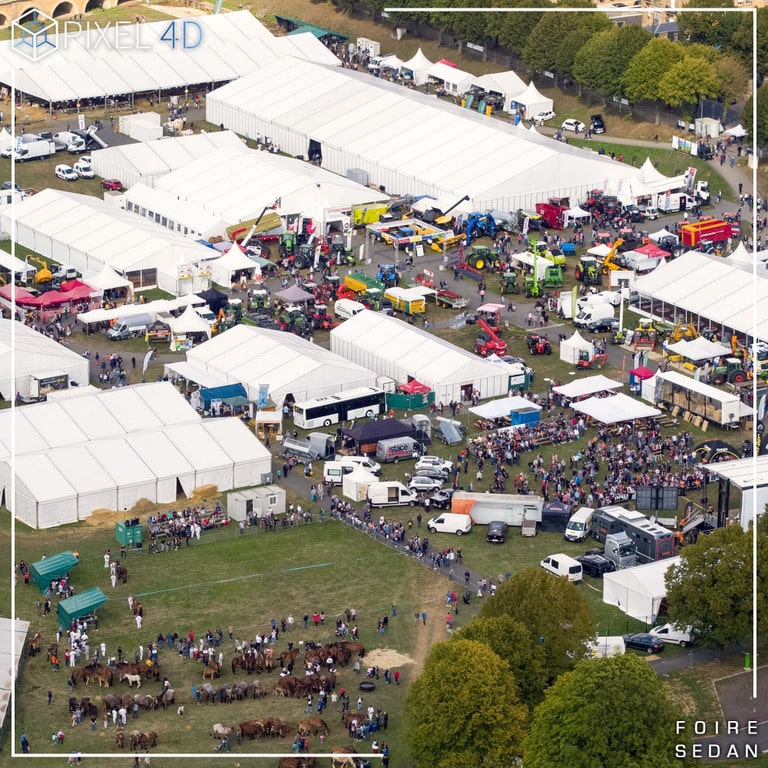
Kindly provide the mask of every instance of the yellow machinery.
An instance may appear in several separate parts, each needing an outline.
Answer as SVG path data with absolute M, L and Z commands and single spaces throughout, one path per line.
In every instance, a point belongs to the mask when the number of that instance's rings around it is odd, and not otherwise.
M 602 266 L 602 274 L 607 275 L 611 271 L 619 270 L 623 268 L 617 264 L 614 260 L 618 251 L 618 249 L 625 241 L 621 238 L 617 238 L 614 242 L 609 252 L 604 258 Z

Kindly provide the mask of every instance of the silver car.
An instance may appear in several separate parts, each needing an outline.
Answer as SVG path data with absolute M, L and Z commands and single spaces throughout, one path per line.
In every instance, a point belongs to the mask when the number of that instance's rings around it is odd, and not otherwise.
M 443 484 L 443 480 L 424 476 L 414 476 L 409 480 L 408 487 L 412 490 L 418 492 L 432 492 L 440 489 Z

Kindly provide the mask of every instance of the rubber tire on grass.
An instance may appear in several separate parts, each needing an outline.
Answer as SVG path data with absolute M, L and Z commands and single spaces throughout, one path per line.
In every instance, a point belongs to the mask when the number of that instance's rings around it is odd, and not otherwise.
M 370 692 L 375 690 L 375 683 L 368 681 L 364 681 L 359 684 L 359 689 L 366 692 Z

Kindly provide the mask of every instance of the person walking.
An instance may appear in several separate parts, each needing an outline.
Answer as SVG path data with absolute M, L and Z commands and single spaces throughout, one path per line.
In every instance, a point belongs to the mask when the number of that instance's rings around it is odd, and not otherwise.
M 26 734 L 22 733 L 20 738 L 20 742 L 21 748 L 23 754 L 30 754 L 30 743 Z
M 427 621 L 427 614 L 426 610 L 423 610 L 421 614 L 423 625 L 426 625 Z

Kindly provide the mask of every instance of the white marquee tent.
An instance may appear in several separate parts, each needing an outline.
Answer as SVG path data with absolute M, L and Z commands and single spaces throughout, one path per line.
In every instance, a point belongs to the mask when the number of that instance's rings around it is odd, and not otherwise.
M 488 74 L 474 78 L 471 84 L 476 85 L 488 92 L 492 92 L 502 95 L 504 99 L 503 111 L 507 112 L 511 112 L 516 98 L 526 90 L 526 84 L 513 70 Z
M 234 276 L 247 270 L 250 279 L 257 267 L 256 263 L 248 257 L 236 243 L 233 243 L 224 254 L 218 258 L 210 262 L 212 273 L 212 277 L 215 283 L 225 286 L 229 286 Z
M 160 504 L 176 501 L 178 491 L 191 496 L 195 488 L 212 483 L 222 490 L 261 483 L 271 470 L 271 454 L 239 419 L 202 419 L 170 383 L 160 382 L 99 392 L 26 407 L 16 412 L 16 446 L 15 466 L 10 456 L 11 412 L 0 412 L 0 503 L 8 507 L 13 469 L 16 474 L 15 516 L 32 528 L 48 528 L 85 519 L 97 509 L 129 511 L 141 497 Z
M 187 366 L 183 375 L 196 381 L 196 370 L 203 376 L 212 375 L 227 383 L 241 383 L 247 388 L 250 400 L 258 401 L 259 385 L 269 384 L 269 395 L 273 402 L 281 404 L 287 394 L 292 394 L 297 401 L 334 394 L 339 391 L 376 385 L 376 374 L 370 370 L 347 360 L 295 335 L 243 325 L 239 325 L 187 352 Z M 169 370 L 175 370 L 173 363 L 168 365 Z
M 439 61 L 432 65 L 428 73 L 429 77 L 442 82 L 443 86 L 447 93 L 456 95 L 460 95 L 464 93 L 469 89 L 474 76 L 470 73 L 449 65 L 441 61 Z
M 52 34 L 57 49 L 39 61 L 29 62 L 14 51 L 12 40 L 0 43 L 0 83 L 12 83 L 11 71 L 15 69 L 16 87 L 26 94 L 48 102 L 68 101 L 154 91 L 165 91 L 197 84 L 205 85 L 232 80 L 252 72 L 287 55 L 313 61 L 328 66 L 340 66 L 340 60 L 310 33 L 287 37 L 275 37 L 249 11 L 194 17 L 204 44 L 196 46 L 169 45 L 168 21 L 159 21 L 116 28 L 103 25 L 102 41 L 92 29 L 76 33 L 71 29 L 60 35 Z
M 678 355 L 695 362 L 706 360 L 711 360 L 715 358 L 731 354 L 731 349 L 723 344 L 711 341 L 701 336 L 696 339 L 690 340 L 681 340 L 666 347 L 666 352 Z
M 204 270 L 186 270 L 181 268 L 211 258 L 211 250 L 163 227 L 90 196 L 50 189 L 46 189 L 16 204 L 17 243 L 60 263 L 71 264 L 81 271 L 100 271 L 105 264 L 132 281 L 136 287 L 150 287 L 154 285 L 179 296 L 191 290 L 205 290 L 210 284 Z M 10 213 L 3 212 L 0 216 L 3 229 L 10 232 Z
M 636 168 L 529 132 L 523 127 L 510 125 L 400 86 L 350 70 L 328 69 L 304 61 L 286 59 L 209 93 L 206 102 L 208 120 L 242 134 L 270 136 L 287 154 L 308 156 L 310 141 L 322 155 L 322 168 L 344 176 L 350 168 L 365 169 L 371 183 L 398 194 L 429 195 L 449 206 L 468 194 L 470 200 L 456 211 L 527 209 L 549 196 L 567 196 L 574 200 L 583 198 L 588 190 L 634 179 Z
M 25 398 L 30 394 L 30 376 L 43 377 L 50 374 L 67 373 L 71 382 L 78 386 L 86 386 L 89 380 L 88 361 L 80 355 L 55 341 L 14 320 L 0 318 L 0 396 L 7 401 L 13 400 L 18 392 Z M 15 380 L 11 379 L 12 366 L 11 359 L 15 359 Z
M 580 354 L 582 351 L 587 353 L 591 359 L 593 351 L 593 344 L 582 337 L 578 330 L 560 344 L 560 359 L 570 364 L 575 365 L 578 363 Z
M 531 400 L 518 395 L 493 400 L 478 406 L 470 408 L 470 412 L 485 419 L 493 419 L 505 416 L 509 416 L 512 411 L 541 411 L 542 407 Z
M 603 602 L 618 607 L 628 615 L 652 625 L 659 613 L 661 602 L 666 596 L 665 576 L 668 569 L 680 562 L 680 557 L 674 557 L 605 574 L 603 580 Z
M 89 285 L 103 293 L 108 290 L 124 288 L 132 289 L 132 283 L 117 273 L 105 262 L 101 269 L 97 272 L 92 272 L 83 275 L 83 281 Z
M 433 64 L 423 53 L 420 46 L 415 55 L 403 63 L 403 69 L 411 73 L 415 85 L 420 86 L 424 84 L 428 78 L 428 73 Z
M 623 393 L 618 393 L 604 397 L 592 397 L 572 403 L 571 407 L 576 411 L 584 414 L 604 424 L 611 424 L 638 419 L 659 416 L 661 411 Z
M 170 325 L 171 330 L 174 335 L 184 335 L 192 333 L 204 333 L 210 340 L 211 334 L 211 327 L 207 320 L 200 316 L 193 306 L 188 306 L 180 316 L 171 320 Z
M 374 371 L 377 375 L 390 377 L 400 384 L 416 379 L 435 391 L 435 402 L 461 401 L 463 392 L 478 390 L 482 398 L 506 396 L 509 390 L 510 374 L 506 366 L 496 365 L 414 326 L 384 314 L 364 310 L 331 331 L 331 351 Z
M 542 95 L 531 81 L 525 90 L 516 96 L 515 101 L 515 106 L 524 113 L 524 117 L 528 119 L 533 119 L 539 113 L 551 111 L 553 108 L 553 100 Z
M 567 384 L 554 387 L 553 391 L 558 394 L 571 399 L 602 392 L 622 388 L 621 382 L 608 378 L 600 373 L 595 375 L 573 380 Z

